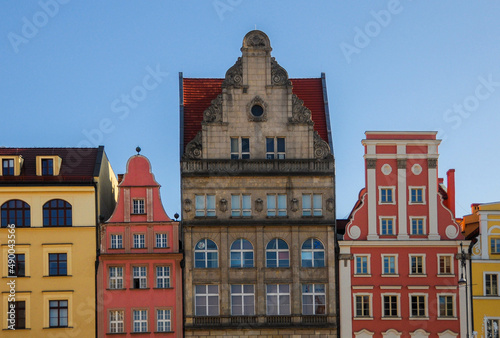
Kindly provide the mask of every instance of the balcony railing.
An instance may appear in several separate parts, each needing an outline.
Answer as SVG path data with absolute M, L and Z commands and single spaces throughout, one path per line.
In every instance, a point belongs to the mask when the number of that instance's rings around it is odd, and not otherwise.
M 257 323 L 257 317 L 255 316 L 234 316 L 232 317 L 231 318 L 231 324 L 253 324 Z
M 327 323 L 327 316 L 323 315 L 312 315 L 308 316 L 302 316 L 302 323 L 305 324 L 323 324 Z
M 213 326 L 220 325 L 221 321 L 221 318 L 217 316 L 202 316 L 198 317 L 194 317 L 194 323 L 195 325 L 206 326 Z
M 291 321 L 291 316 L 268 316 L 266 317 L 268 325 L 269 324 L 273 324 L 276 325 L 276 324 L 280 325 L 285 324 L 291 324 L 292 320 Z

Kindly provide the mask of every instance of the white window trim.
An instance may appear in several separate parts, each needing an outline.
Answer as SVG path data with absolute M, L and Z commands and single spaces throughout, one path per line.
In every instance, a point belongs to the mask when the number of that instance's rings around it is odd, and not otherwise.
M 217 287 L 217 293 L 209 293 L 208 291 L 208 287 L 209 285 L 213 285 L 215 284 L 195 284 L 194 286 L 193 284 L 194 306 L 194 313 L 196 317 L 204 317 L 219 316 L 220 314 L 220 289 L 219 285 L 216 285 Z M 197 297 L 199 297 L 201 296 L 205 297 L 206 302 L 205 303 L 206 310 L 207 314 L 205 315 L 197 315 L 196 312 L 196 301 Z M 213 296 L 217 294 L 217 301 L 218 299 L 217 306 L 218 306 L 216 315 L 212 315 L 208 314 L 208 297 Z M 203 286 L 201 285 L 205 286 L 205 293 L 201 294 L 196 293 L 196 286 Z
M 409 232 L 410 236 L 418 236 L 427 235 L 427 216 L 410 216 L 409 219 Z M 412 230 L 413 230 L 413 225 L 412 223 L 415 218 L 415 220 L 420 219 L 422 219 L 423 234 L 414 234 Z
M 216 217 L 216 207 L 215 194 L 196 194 L 195 197 L 195 217 Z M 198 196 L 203 197 L 203 208 L 197 208 L 197 203 L 196 201 Z M 209 209 L 208 206 L 208 199 L 209 197 L 213 197 L 214 201 L 214 209 Z M 197 215 L 197 212 L 203 212 L 203 215 Z M 213 215 L 208 215 L 209 212 L 213 212 Z
M 408 294 L 409 300 L 409 319 L 412 320 L 429 320 L 428 303 L 428 294 L 426 293 L 410 293 Z M 424 301 L 425 313 L 424 317 L 420 317 L 418 316 L 416 317 L 412 316 L 412 306 L 411 297 L 414 296 L 424 296 Z
M 282 307 L 279 302 L 280 296 L 284 295 L 288 295 L 289 302 L 288 315 L 291 314 L 291 284 L 281 283 L 274 284 L 270 283 L 272 284 L 265 284 L 266 288 L 266 315 L 271 316 L 275 316 L 286 315 L 288 314 L 277 313 L 279 314 L 269 314 L 268 309 L 269 311 L 268 302 L 268 296 L 275 296 L 277 297 L 278 305 L 278 312 L 282 312 L 280 311 L 279 311 Z M 288 293 L 282 293 L 278 290 L 280 285 L 288 285 L 289 288 Z M 267 290 L 267 286 L 270 285 L 275 285 L 277 286 L 276 293 L 268 293 Z
M 161 232 L 163 233 L 155 233 L 155 248 L 168 248 L 168 233 L 167 233 Z M 158 246 L 158 234 L 161 237 L 165 236 L 165 246 Z
M 398 234 L 396 220 L 396 216 L 379 216 L 379 236 L 395 236 Z M 393 234 L 382 234 L 382 220 L 384 219 L 391 219 L 392 221 Z
M 491 246 L 491 241 L 492 239 L 500 241 L 500 237 L 496 233 L 494 234 L 490 234 L 488 237 L 488 251 L 490 255 L 499 255 L 500 253 L 500 252 L 493 252 Z M 491 232 L 491 229 L 490 230 Z
M 408 204 L 411 205 L 426 205 L 426 186 L 408 186 Z M 422 202 L 412 202 L 411 193 L 412 189 L 422 189 Z
M 269 154 L 272 154 L 274 157 L 274 159 L 284 159 L 286 158 L 286 137 L 282 136 L 267 136 L 266 139 L 266 159 Z M 278 139 L 283 139 L 284 141 L 285 147 L 285 151 L 283 152 L 279 152 L 278 149 Z M 268 152 L 267 149 L 267 139 L 273 139 L 273 143 L 274 151 L 272 152 Z M 283 157 L 281 158 L 278 156 L 283 155 Z
M 426 254 L 422 254 L 420 253 L 418 254 L 410 254 L 408 255 L 409 261 L 409 277 L 427 277 L 426 262 Z M 411 269 L 412 267 L 411 263 L 412 257 L 422 257 L 422 267 L 423 273 L 412 273 Z
M 399 254 L 382 254 L 381 257 L 381 276 L 384 277 L 399 277 L 398 260 L 399 262 Z M 390 274 L 384 273 L 384 257 L 388 257 L 386 256 L 393 257 L 391 256 L 395 257 L 395 272 L 394 274 Z
M 353 315 L 353 319 L 356 320 L 372 320 L 374 319 L 373 314 L 373 294 L 371 293 L 353 293 L 353 310 L 354 308 Z M 369 298 L 369 317 L 361 316 L 362 317 L 356 316 L 357 311 L 356 302 L 356 297 L 358 296 L 368 296 Z
M 487 330 L 487 321 L 490 320 L 496 320 L 500 322 L 500 317 L 487 317 L 485 316 L 483 320 L 484 333 L 486 334 L 488 333 Z M 500 331 L 500 328 L 499 329 Z
M 302 217 L 323 217 L 323 194 L 319 193 L 303 193 L 301 202 L 302 204 Z M 304 196 L 308 196 L 310 200 L 310 202 L 311 208 L 304 208 L 303 204 L 304 198 Z M 320 196 L 321 198 L 321 204 L 320 208 L 317 208 L 317 205 L 314 204 L 314 196 Z M 310 210 L 310 215 L 304 215 L 304 210 Z M 315 211 L 319 211 L 320 213 L 319 215 L 315 215 Z
M 172 327 L 172 309 L 170 308 L 155 308 L 155 318 L 156 332 L 173 332 Z M 159 327 L 158 323 L 159 325 L 160 320 L 158 319 L 158 315 L 159 311 L 164 311 L 169 312 L 169 319 L 165 319 L 161 320 L 161 322 L 166 323 L 168 323 L 169 329 L 170 330 L 166 330 L 160 331 L 158 327 Z
M 439 320 L 457 320 L 457 311 L 456 294 L 454 293 L 438 293 L 436 294 L 437 306 L 437 314 L 436 318 Z M 451 317 L 442 317 L 440 316 L 439 307 L 439 297 L 442 296 L 451 296 L 453 300 L 453 316 Z
M 354 271 L 353 275 L 356 277 L 371 277 L 371 254 L 354 254 Z M 367 272 L 366 274 L 358 273 L 356 271 L 357 264 L 356 263 L 356 258 L 359 257 L 367 257 Z
M 146 244 L 147 240 L 146 238 L 146 234 L 144 233 L 133 233 L 132 236 L 132 248 L 135 249 L 145 249 L 147 247 Z M 144 239 L 144 246 L 135 246 L 135 240 L 136 236 L 139 236 L 142 235 Z M 139 239 L 139 242 L 137 243 L 141 244 Z
M 131 267 L 132 281 L 131 289 L 147 289 L 148 287 L 148 266 L 142 265 L 135 265 Z M 136 277 L 134 274 L 134 269 L 135 267 L 140 268 L 145 268 L 145 274 L 144 276 L 142 275 L 140 269 L 139 271 L 139 275 Z M 135 288 L 134 285 L 134 279 L 137 279 L 135 278 L 139 279 L 139 288 Z M 144 287 L 141 287 L 143 279 L 145 281 L 144 283 Z
M 172 269 L 170 265 L 167 265 L 159 264 L 154 266 L 155 274 L 155 288 L 160 289 L 167 289 L 172 287 L 171 283 L 171 279 L 172 273 L 171 275 Z M 158 276 L 158 272 L 157 268 L 161 268 L 162 267 L 167 268 L 166 273 L 167 271 L 167 276 Z M 164 280 L 166 285 L 167 286 L 161 287 L 158 286 L 158 281 L 160 280 Z
M 121 233 L 114 233 L 110 234 L 110 249 L 123 249 L 123 234 Z M 114 241 L 113 240 L 113 236 L 120 236 L 121 238 L 121 245 L 119 248 L 118 246 L 116 247 L 113 246 Z
M 288 216 L 287 195 L 285 194 L 276 193 L 274 194 L 267 194 L 266 206 L 267 210 L 266 216 L 269 217 L 277 218 L 282 217 L 286 217 Z M 285 200 L 285 209 L 280 209 L 278 206 L 279 204 L 279 198 L 280 196 L 284 196 Z M 275 209 L 270 209 L 267 207 L 268 203 L 269 197 L 274 198 L 275 205 Z M 274 210 L 275 215 L 269 215 L 270 210 L 271 211 Z M 286 215 L 279 215 L 280 211 L 282 211 L 284 210 L 285 214 Z
M 483 296 L 488 297 L 498 297 L 500 296 L 500 292 L 499 288 L 500 284 L 500 272 L 498 271 L 483 271 Z M 487 295 L 486 292 L 486 275 L 497 275 L 497 295 Z
M 132 308 L 131 311 L 131 333 L 136 333 L 140 332 L 144 333 L 145 332 L 149 332 L 149 316 L 148 309 L 142 308 Z M 145 311 L 146 315 L 146 319 L 141 319 L 137 321 L 140 323 L 144 322 L 146 323 L 146 327 L 145 331 L 135 331 L 134 328 L 135 324 L 134 313 L 136 311 Z
M 394 186 L 379 186 L 378 188 L 379 192 L 378 199 L 378 205 L 395 205 L 396 203 L 396 199 L 395 192 L 396 187 Z M 392 190 L 392 202 L 382 202 L 382 189 L 388 189 Z
M 125 311 L 122 309 L 109 309 L 108 312 L 108 327 L 109 333 L 124 333 L 125 331 Z M 121 320 L 112 320 L 111 315 L 112 312 L 121 312 Z M 121 323 L 121 331 L 112 331 L 112 323 L 117 324 Z
M 108 267 L 108 289 L 118 290 L 123 289 L 125 288 L 124 281 L 124 267 L 120 265 L 111 265 L 109 266 Z M 121 276 L 111 277 L 111 273 L 110 272 L 112 268 L 121 268 Z M 121 288 L 113 288 L 111 287 L 112 281 L 113 280 L 117 281 L 114 283 L 117 283 L 120 279 L 121 281 Z
M 256 314 L 255 303 L 255 285 L 253 284 L 231 284 L 229 289 L 230 293 L 231 312 L 231 316 L 252 316 Z M 242 301 L 242 310 L 244 311 L 245 304 L 244 301 L 244 297 L 247 296 L 252 296 L 253 298 L 253 306 L 254 306 L 253 310 L 253 314 L 246 314 L 244 313 L 239 315 L 237 314 L 233 314 L 233 305 L 232 300 L 233 302 L 233 296 L 238 297 L 240 297 Z M 244 290 L 244 286 L 246 285 L 252 285 L 253 287 L 253 292 L 251 293 L 245 293 Z M 242 291 L 239 293 L 233 293 L 232 290 L 232 286 L 234 286 L 235 285 L 240 285 Z
M 252 199 L 251 194 L 232 194 L 231 197 L 231 217 L 236 218 L 247 218 L 252 217 Z M 250 208 L 248 209 L 243 208 L 243 200 L 246 195 L 250 201 Z M 234 196 L 238 196 L 239 200 L 239 208 L 236 208 L 233 204 L 233 197 L 236 197 Z M 238 215 L 233 215 L 233 212 L 237 212 L 240 214 Z M 244 212 L 249 212 L 249 215 L 244 215 Z
M 437 270 L 438 277 L 448 277 L 453 276 L 455 275 L 454 268 L 454 255 L 452 254 L 438 254 L 437 257 L 437 266 L 438 272 Z M 440 271 L 440 257 L 450 257 L 451 272 L 450 274 L 442 273 Z
M 230 137 L 230 145 L 229 143 L 230 149 L 230 158 L 234 155 L 238 155 L 238 159 L 242 159 L 243 154 L 248 154 L 249 158 L 251 158 L 250 136 L 240 136 L 238 137 Z M 243 152 L 242 149 L 242 139 L 248 139 L 249 147 L 249 152 Z M 233 152 L 231 149 L 231 147 L 232 139 L 236 139 L 238 142 L 238 152 Z
M 401 312 L 401 294 L 399 293 L 381 293 L 381 319 L 384 320 L 400 320 L 402 319 Z M 387 316 L 389 317 L 384 316 L 384 296 L 396 296 L 397 298 L 397 316 Z
M 302 293 L 301 291 L 302 301 L 302 314 L 305 315 L 323 315 L 315 313 L 316 312 L 316 306 L 322 304 L 317 304 L 316 301 L 316 296 L 324 296 L 324 300 L 325 300 L 324 304 L 323 304 L 325 308 L 325 314 L 326 316 L 327 308 L 327 299 L 326 295 L 327 291 L 327 284 L 321 283 L 302 283 L 301 287 Z M 304 311 L 304 296 L 308 296 L 306 295 L 312 295 L 313 297 L 313 311 L 314 313 L 310 314 L 305 314 Z M 303 292 L 303 285 L 312 285 L 312 292 L 306 293 Z M 324 291 L 323 293 L 315 291 L 315 286 L 317 285 L 323 285 Z
M 132 199 L 132 215 L 142 215 L 146 214 L 146 206 L 145 199 L 143 198 L 136 198 Z M 136 213 L 135 210 L 134 206 L 135 202 L 139 202 L 137 204 L 137 206 L 138 209 Z M 141 206 L 142 208 L 142 212 L 140 212 L 141 210 Z M 142 202 L 142 206 L 141 204 L 140 202 Z

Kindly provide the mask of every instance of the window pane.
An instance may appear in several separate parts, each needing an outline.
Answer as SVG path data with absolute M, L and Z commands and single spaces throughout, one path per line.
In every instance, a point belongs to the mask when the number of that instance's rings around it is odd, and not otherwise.
M 274 152 L 274 138 L 266 138 L 266 151 L 269 152 Z
M 285 138 L 277 138 L 277 151 L 280 152 L 285 152 Z
M 238 145 L 238 138 L 231 138 L 231 152 L 233 153 L 237 153 L 239 152 Z
M 248 153 L 249 151 L 249 139 L 247 138 L 243 138 L 241 139 L 242 147 L 242 153 Z

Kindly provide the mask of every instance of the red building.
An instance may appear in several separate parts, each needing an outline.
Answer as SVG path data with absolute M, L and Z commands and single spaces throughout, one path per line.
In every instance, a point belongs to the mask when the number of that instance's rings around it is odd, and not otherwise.
M 366 132 L 366 139 L 362 141 L 365 149 L 366 181 L 347 223 L 343 242 L 339 240 L 340 252 L 340 325 L 342 337 L 465 337 L 466 313 L 465 290 L 457 284 L 461 276 L 460 262 L 457 258 L 463 238 L 454 216 L 454 169 L 447 172 L 447 188 L 438 177 L 437 163 L 440 140 L 436 140 L 436 132 Z
M 127 337 L 182 337 L 182 276 L 180 264 L 182 256 L 179 250 L 179 224 L 168 217 L 163 208 L 159 191 L 160 185 L 155 181 L 149 160 L 142 155 L 135 155 L 127 162 L 127 171 L 119 185 L 118 203 L 112 216 L 101 228 L 101 238 L 98 275 L 98 327 L 99 337 L 110 337 L 120 332 Z

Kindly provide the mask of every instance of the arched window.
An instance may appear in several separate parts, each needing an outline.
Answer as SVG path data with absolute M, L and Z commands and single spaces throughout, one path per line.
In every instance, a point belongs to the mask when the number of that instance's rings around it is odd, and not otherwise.
M 7 227 L 8 224 L 15 224 L 15 227 L 30 227 L 30 206 L 26 202 L 19 200 L 10 200 L 1 205 L 1 227 Z
M 195 268 L 218 268 L 218 252 L 217 245 L 211 240 L 207 239 L 203 239 L 198 242 L 195 247 Z
M 289 248 L 287 243 L 283 239 L 274 238 L 267 244 L 266 251 L 266 267 L 290 267 L 289 252 Z
M 43 226 L 72 226 L 72 206 L 67 202 L 63 200 L 57 199 L 53 199 L 44 204 L 43 209 Z
M 252 243 L 245 239 L 238 239 L 232 243 L 230 250 L 231 267 L 254 267 L 253 258 L 254 256 Z
M 318 239 L 310 238 L 303 243 L 301 256 L 302 258 L 302 267 L 325 267 L 325 257 L 324 246 Z

